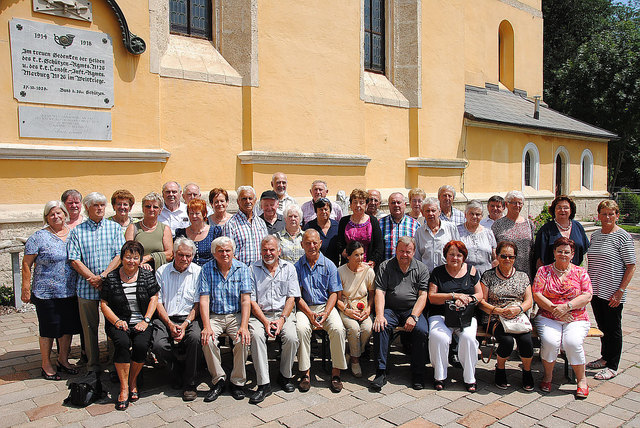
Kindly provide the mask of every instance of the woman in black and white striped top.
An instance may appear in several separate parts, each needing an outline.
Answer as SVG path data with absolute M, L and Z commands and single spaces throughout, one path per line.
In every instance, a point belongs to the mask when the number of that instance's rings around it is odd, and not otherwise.
M 594 377 L 599 380 L 608 380 L 617 375 L 618 366 L 622 350 L 622 330 L 621 326 L 622 312 L 626 297 L 626 288 L 634 275 L 636 259 L 633 240 L 630 234 L 615 224 L 619 217 L 619 208 L 615 201 L 605 200 L 598 205 L 598 217 L 602 225 L 601 230 L 593 233 L 590 246 L 587 253 L 588 273 L 592 282 L 593 292 L 592 307 L 598 327 L 604 334 L 601 340 L 601 358 L 587 364 L 588 369 L 601 369 Z

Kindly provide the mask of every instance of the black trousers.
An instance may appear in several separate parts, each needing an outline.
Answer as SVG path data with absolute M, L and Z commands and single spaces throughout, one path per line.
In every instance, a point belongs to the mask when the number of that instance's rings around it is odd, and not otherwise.
M 498 342 L 497 355 L 501 358 L 508 358 L 513 351 L 514 341 L 516 342 L 518 351 L 521 358 L 531 358 L 533 355 L 533 344 L 531 334 L 531 332 L 520 334 L 513 334 L 505 332 L 500 321 L 492 321 L 492 324 L 496 323 L 494 334 L 497 344 Z M 490 332 L 494 326 L 490 326 Z
M 622 317 L 623 303 L 614 308 L 609 307 L 609 301 L 593 295 L 591 302 L 592 307 L 598 328 L 605 334 L 601 339 L 601 357 L 607 362 L 607 367 L 613 370 L 618 370 L 623 345 L 622 324 Z
M 129 325 L 129 331 L 119 330 L 109 322 L 105 322 L 105 331 L 108 337 L 112 339 L 115 351 L 114 356 L 114 363 L 129 363 L 132 361 L 138 363 L 144 363 L 151 342 L 153 327 L 151 323 L 144 331 L 140 332 L 134 329 L 132 324 Z
M 174 370 L 177 360 L 177 354 L 181 353 L 185 353 L 184 366 L 184 371 L 182 375 L 182 380 L 185 385 L 194 385 L 197 374 L 198 364 L 202 354 L 202 349 L 200 345 L 201 333 L 201 328 L 200 321 L 197 319 L 189 325 L 186 329 L 184 337 L 180 342 L 176 342 L 172 339 L 168 327 L 159 319 L 153 320 L 153 342 L 152 349 L 157 358 L 167 364 Z M 174 323 L 182 323 L 186 317 L 169 317 Z

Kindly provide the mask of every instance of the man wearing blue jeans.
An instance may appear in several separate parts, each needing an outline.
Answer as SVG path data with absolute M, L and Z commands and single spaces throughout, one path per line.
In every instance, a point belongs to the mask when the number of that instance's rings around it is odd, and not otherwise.
M 376 315 L 373 326 L 374 333 L 374 347 L 377 351 L 376 359 L 377 369 L 375 378 L 371 383 L 371 389 L 379 391 L 386 382 L 386 371 L 390 343 L 395 328 L 400 326 L 407 332 L 411 333 L 412 346 L 411 359 L 412 385 L 415 390 L 424 389 L 424 380 L 427 350 L 428 324 L 423 313 L 427 300 L 429 272 L 425 264 L 413 258 L 416 246 L 414 239 L 408 236 L 399 238 L 396 250 L 396 256 L 382 263 L 375 281 L 375 307 Z

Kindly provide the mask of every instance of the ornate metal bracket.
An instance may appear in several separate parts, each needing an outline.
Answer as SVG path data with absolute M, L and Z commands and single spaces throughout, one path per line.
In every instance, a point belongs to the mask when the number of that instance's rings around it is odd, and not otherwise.
M 111 7 L 115 14 L 121 29 L 123 42 L 127 50 L 134 55 L 139 55 L 145 52 L 146 48 L 146 43 L 142 38 L 130 32 L 125 16 L 121 9 L 115 0 L 105 0 L 107 4 Z

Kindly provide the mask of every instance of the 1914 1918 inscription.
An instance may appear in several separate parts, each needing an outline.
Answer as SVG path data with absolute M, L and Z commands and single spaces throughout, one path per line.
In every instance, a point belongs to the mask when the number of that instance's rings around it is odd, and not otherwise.
M 10 22 L 10 33 L 14 96 L 19 101 L 37 103 L 105 108 L 113 107 L 113 48 L 111 39 L 108 34 L 13 18 Z

